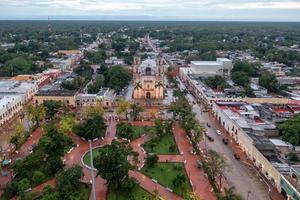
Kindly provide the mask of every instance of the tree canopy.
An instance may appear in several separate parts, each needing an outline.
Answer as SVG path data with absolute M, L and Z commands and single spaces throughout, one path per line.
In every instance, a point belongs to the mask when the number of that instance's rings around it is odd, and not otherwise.
M 288 142 L 296 146 L 300 145 L 300 113 L 293 118 L 286 121 L 279 125 L 278 128 L 282 137 L 283 140 Z
M 117 91 L 118 92 L 122 90 L 125 86 L 127 86 L 132 79 L 132 76 L 127 70 L 120 66 L 115 66 L 108 69 L 105 75 L 105 85 Z
M 106 129 L 106 125 L 104 119 L 101 114 L 95 114 L 87 118 L 87 120 L 74 126 L 73 130 L 77 135 L 86 139 L 87 140 L 91 140 L 97 138 L 103 137 L 105 134 Z
M 262 72 L 261 73 L 259 77 L 259 85 L 266 88 L 269 92 L 273 92 L 275 93 L 279 91 L 279 85 L 277 79 L 275 75 L 270 73 L 271 72 L 264 71 Z
M 98 175 L 99 175 L 106 180 L 109 186 L 114 188 L 118 188 L 122 187 L 123 184 L 126 179 L 128 179 L 128 172 L 130 168 L 130 165 L 127 160 L 127 156 L 129 155 L 130 151 L 130 150 L 124 143 L 120 143 L 115 141 L 113 141 L 111 145 L 107 145 L 99 149 L 99 154 L 95 157 L 94 161 L 94 165 L 95 167 L 98 171 Z

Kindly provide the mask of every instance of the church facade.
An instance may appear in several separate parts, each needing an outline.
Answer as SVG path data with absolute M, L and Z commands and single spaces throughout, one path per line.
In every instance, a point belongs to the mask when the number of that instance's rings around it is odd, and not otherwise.
M 141 62 L 141 58 L 138 54 L 134 56 L 133 70 L 134 78 L 134 82 L 133 99 L 140 100 L 145 99 L 162 100 L 164 97 L 164 78 L 163 59 L 161 55 L 156 56 L 156 59 L 147 58 Z

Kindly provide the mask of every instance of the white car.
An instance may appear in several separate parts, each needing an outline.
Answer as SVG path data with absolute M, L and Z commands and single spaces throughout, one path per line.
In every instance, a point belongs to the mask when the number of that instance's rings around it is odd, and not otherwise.
M 216 130 L 217 135 L 221 135 L 221 131 L 220 130 Z

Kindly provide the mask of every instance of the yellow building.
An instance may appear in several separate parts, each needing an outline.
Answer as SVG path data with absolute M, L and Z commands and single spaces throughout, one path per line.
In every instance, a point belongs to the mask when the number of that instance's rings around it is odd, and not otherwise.
M 42 105 L 44 101 L 51 100 L 62 102 L 69 106 L 71 106 L 75 107 L 76 105 L 75 95 L 76 93 L 75 91 L 59 90 L 58 91 L 54 90 L 49 90 L 51 91 L 40 91 L 35 95 L 33 99 L 35 104 L 40 105 L 41 103 Z
M 148 58 L 142 62 L 139 61 L 141 60 L 139 56 L 135 56 L 134 59 L 133 71 L 134 75 L 134 85 L 133 98 L 138 100 L 139 99 L 147 99 L 162 100 L 164 97 L 164 79 L 163 60 L 162 56 L 158 55 L 156 59 L 152 59 Z

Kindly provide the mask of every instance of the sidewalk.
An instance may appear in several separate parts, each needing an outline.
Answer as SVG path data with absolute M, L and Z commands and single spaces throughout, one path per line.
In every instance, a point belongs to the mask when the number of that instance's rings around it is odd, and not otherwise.
M 255 170 L 255 173 L 258 173 L 262 181 L 264 181 L 265 185 L 266 189 L 267 188 L 269 196 L 271 200 L 284 200 L 283 196 L 279 193 L 277 189 L 261 174 L 255 167 L 253 162 L 247 158 L 246 154 L 245 154 L 239 146 L 232 138 L 228 132 L 219 124 L 211 113 L 209 113 L 209 117 L 211 118 L 212 123 L 218 127 L 222 134 L 222 137 L 227 138 L 229 142 L 228 141 L 228 146 L 232 149 L 233 153 L 237 154 L 240 158 L 240 162 L 241 162 L 245 165 L 253 170 Z

